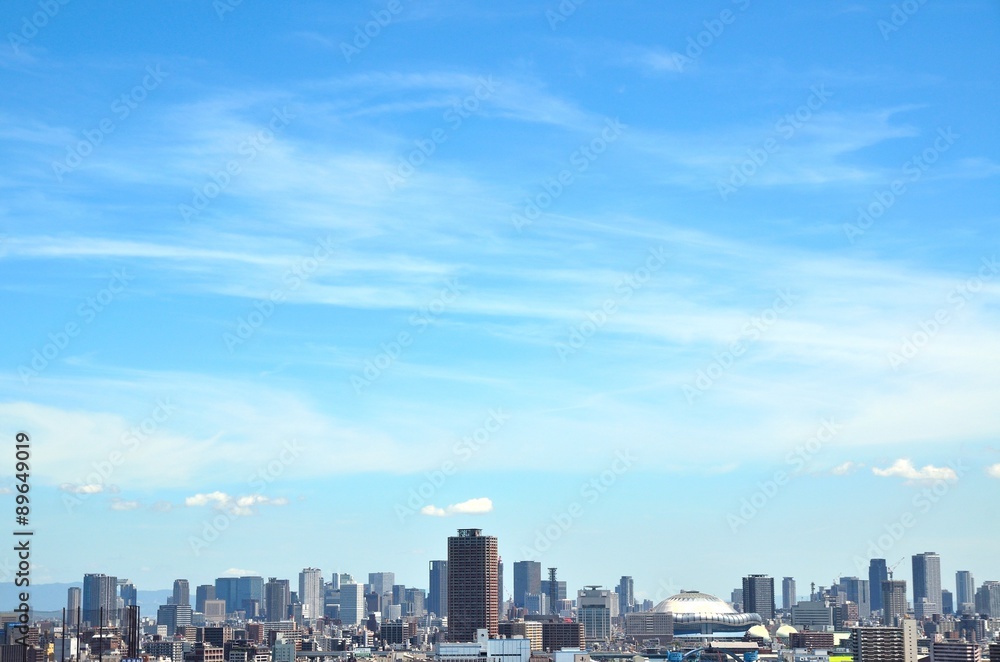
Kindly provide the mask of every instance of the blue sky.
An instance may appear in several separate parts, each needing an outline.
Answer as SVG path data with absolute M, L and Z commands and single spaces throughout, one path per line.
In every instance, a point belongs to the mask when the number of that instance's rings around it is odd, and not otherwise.
M 457 528 L 477 526 L 498 537 L 505 562 L 534 557 L 576 587 L 632 575 L 643 598 L 695 588 L 725 596 L 749 572 L 796 576 L 801 587 L 856 573 L 873 548 L 890 561 L 929 549 L 942 553 L 944 575 L 970 568 L 979 581 L 998 578 L 994 497 L 1000 489 L 1000 270 L 998 254 L 1000 7 L 994 2 L 888 4 L 715 2 L 679 7 L 649 2 L 361 3 L 169 3 L 8 3 L 2 49 L 0 264 L 4 302 L 0 415 L 4 436 L 31 433 L 35 580 L 74 581 L 95 570 L 129 577 L 143 589 L 166 588 L 175 576 L 202 583 L 232 571 L 292 577 L 306 565 L 356 574 L 392 569 L 403 584 L 426 586 L 426 561 L 445 556 L 445 538 Z

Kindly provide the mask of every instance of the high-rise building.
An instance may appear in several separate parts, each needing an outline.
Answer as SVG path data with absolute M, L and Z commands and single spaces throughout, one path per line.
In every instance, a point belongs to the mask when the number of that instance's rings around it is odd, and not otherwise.
M 881 585 L 881 590 L 883 606 L 883 622 L 887 625 L 893 625 L 900 621 L 906 614 L 907 610 L 906 585 L 905 580 L 884 580 Z
M 77 627 L 80 623 L 80 611 L 82 608 L 82 593 L 80 588 L 76 587 L 70 587 L 67 592 L 67 601 L 66 624 L 69 627 Z
M 869 581 L 871 596 L 871 611 L 877 611 L 882 610 L 884 606 L 882 596 L 882 582 L 888 580 L 888 573 L 886 559 L 871 559 L 869 569 Z
M 771 576 L 760 574 L 753 574 L 743 578 L 744 613 L 757 613 L 766 621 L 774 618 L 775 607 L 774 594 L 774 581 Z
M 497 614 L 498 612 L 498 617 L 504 613 L 504 575 L 502 558 L 498 556 L 497 571 L 497 583 L 498 605 Z
M 235 577 L 224 577 L 215 579 L 215 589 L 216 599 L 225 600 L 227 613 L 232 613 L 238 609 L 238 599 L 239 579 Z
M 173 583 L 173 589 L 172 596 L 173 604 L 184 605 L 190 605 L 190 600 L 189 581 L 186 579 L 176 579 Z
M 955 596 L 956 610 L 959 614 L 974 609 L 975 595 L 975 582 L 972 573 L 968 571 L 961 570 L 956 572 L 956 589 Z M 963 605 L 972 605 L 971 609 L 969 608 L 963 608 Z
M 369 573 L 369 578 L 368 582 L 372 587 L 373 592 L 375 592 L 383 602 L 383 604 L 391 604 L 391 595 L 392 587 L 395 583 L 395 577 L 394 572 L 376 572 L 374 573 Z
M 167 636 L 173 636 L 176 632 L 178 627 L 191 625 L 191 620 L 192 610 L 190 605 L 167 604 L 159 607 L 156 620 L 158 625 L 165 625 L 167 629 Z
M 140 608 L 133 604 L 125 607 L 123 616 L 124 636 L 127 658 L 138 659 L 142 634 L 140 622 Z
M 116 626 L 120 620 L 117 608 L 117 577 L 100 574 L 86 574 L 84 577 L 82 595 L 82 613 L 83 624 L 93 627 L 112 625 Z
M 834 626 L 834 618 L 833 609 L 826 600 L 817 601 L 802 601 L 792 606 L 790 617 L 792 626 L 799 629 L 807 629 L 815 631 L 823 631 L 832 630 Z
M 526 594 L 537 594 L 541 592 L 541 566 L 540 562 L 534 561 L 516 561 L 513 566 L 513 597 L 515 607 L 526 607 Z
M 280 580 L 271 576 L 265 585 L 264 590 L 264 609 L 266 617 L 268 621 L 275 622 L 288 619 L 288 612 L 291 601 L 290 582 L 286 579 Z
M 869 580 L 855 577 L 840 578 L 840 586 L 846 595 L 846 600 L 853 602 L 858 605 L 858 614 L 859 618 L 864 619 L 869 617 L 871 612 L 871 605 L 870 584 Z
M 432 560 L 429 564 L 429 587 L 427 601 L 427 610 L 439 617 L 447 617 L 447 592 L 448 584 L 447 561 L 443 560 Z M 515 593 L 517 578 L 517 563 L 515 563 Z
M 317 568 L 304 568 L 299 575 L 299 600 L 303 607 L 303 614 L 305 619 L 313 621 L 324 616 L 324 599 L 322 571 Z
M 623 619 L 626 614 L 631 613 L 635 611 L 634 583 L 632 576 L 622 576 L 618 586 L 619 614 Z
M 132 583 L 127 580 L 119 580 L 119 596 L 122 600 L 122 604 L 121 607 L 133 605 L 137 605 L 138 601 L 138 595 L 136 587 Z
M 588 643 L 609 641 L 611 634 L 611 620 L 613 592 L 609 590 L 603 589 L 595 584 L 577 592 L 577 610 L 579 622 L 583 624 L 585 638 Z
M 982 616 L 993 618 L 1000 618 L 1000 582 L 996 581 L 985 581 L 976 593 L 975 604 L 976 611 Z
M 195 612 L 204 613 L 205 609 L 205 601 L 216 599 L 215 589 L 214 585 L 200 585 L 196 587 L 196 599 Z
M 913 586 L 913 600 L 915 609 L 926 617 L 942 613 L 941 604 L 942 599 L 941 592 L 942 588 L 941 581 L 940 556 L 933 552 L 926 552 L 912 556 Z
M 258 576 L 244 576 L 239 578 L 237 583 L 236 610 L 241 610 L 246 611 L 248 617 L 254 614 L 258 611 L 263 601 L 263 589 L 264 581 L 262 577 Z
M 942 589 L 942 613 L 945 615 L 954 615 L 955 613 L 953 596 L 952 592 L 946 589 Z
M 796 585 L 794 577 L 784 577 L 782 581 L 782 609 L 786 612 L 790 610 L 792 606 L 796 604 L 797 600 L 796 593 Z
M 498 551 L 497 537 L 483 536 L 480 529 L 459 529 L 457 535 L 448 538 L 448 624 L 447 640 L 454 642 L 471 642 L 475 640 L 476 629 L 487 629 L 489 637 L 498 637 L 497 587 Z
M 351 582 L 341 582 L 339 602 L 340 610 L 340 617 L 343 624 L 349 626 L 354 626 L 359 624 L 363 621 L 365 616 L 364 599 L 364 586 L 352 581 Z
M 902 627 L 856 627 L 851 630 L 851 643 L 854 662 L 906 662 L 904 646 L 904 633 Z
M 954 642 L 936 641 L 932 641 L 930 645 L 930 662 L 981 662 L 982 659 L 980 645 L 976 644 L 953 641 Z

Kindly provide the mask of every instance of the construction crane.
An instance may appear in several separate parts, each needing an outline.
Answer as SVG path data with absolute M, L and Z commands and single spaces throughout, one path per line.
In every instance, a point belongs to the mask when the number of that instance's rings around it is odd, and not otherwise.
M 887 568 L 887 574 L 890 581 L 893 579 L 893 572 L 897 566 L 905 560 L 905 556 L 891 566 Z

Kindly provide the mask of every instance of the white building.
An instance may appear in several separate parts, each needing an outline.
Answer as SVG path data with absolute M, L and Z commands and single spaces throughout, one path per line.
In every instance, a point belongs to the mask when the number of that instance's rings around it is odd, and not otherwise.
M 435 643 L 434 658 L 437 662 L 529 662 L 531 654 L 531 644 L 528 638 L 489 639 L 487 629 L 477 629 L 477 642 L 463 643 Z

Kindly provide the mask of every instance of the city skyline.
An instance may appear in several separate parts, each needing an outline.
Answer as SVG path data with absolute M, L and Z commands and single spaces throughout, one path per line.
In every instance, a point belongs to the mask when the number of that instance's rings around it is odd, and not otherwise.
M 994 498 L 1000 487 L 1000 246 L 998 234 L 1000 9 L 995 2 L 921 3 L 900 22 L 887 3 L 863 0 L 843 6 L 722 0 L 713 5 L 512 1 L 495 6 L 454 2 L 285 5 L 243 2 L 95 5 L 14 0 L 0 59 L 0 82 L 7 93 L 0 132 L 0 291 L 0 435 L 31 437 L 32 582 L 73 582 L 101 568 L 140 587 L 171 588 L 174 578 L 250 573 L 297 581 L 303 568 L 350 571 L 358 582 L 388 567 L 402 584 L 426 587 L 429 561 L 447 559 L 446 539 L 462 528 L 495 535 L 509 593 L 517 560 L 557 568 L 569 591 L 632 577 L 636 599 L 664 598 L 685 588 L 726 598 L 750 574 L 797 578 L 797 591 L 868 573 L 869 558 L 884 558 L 913 589 L 912 556 L 934 549 L 948 590 L 957 570 L 999 580 Z M 18 480 L 11 460 L 0 473 L 0 498 L 13 505 Z M 0 555 L 0 582 L 19 559 L 9 545 Z M 690 551 L 689 532 L 716 543 Z

